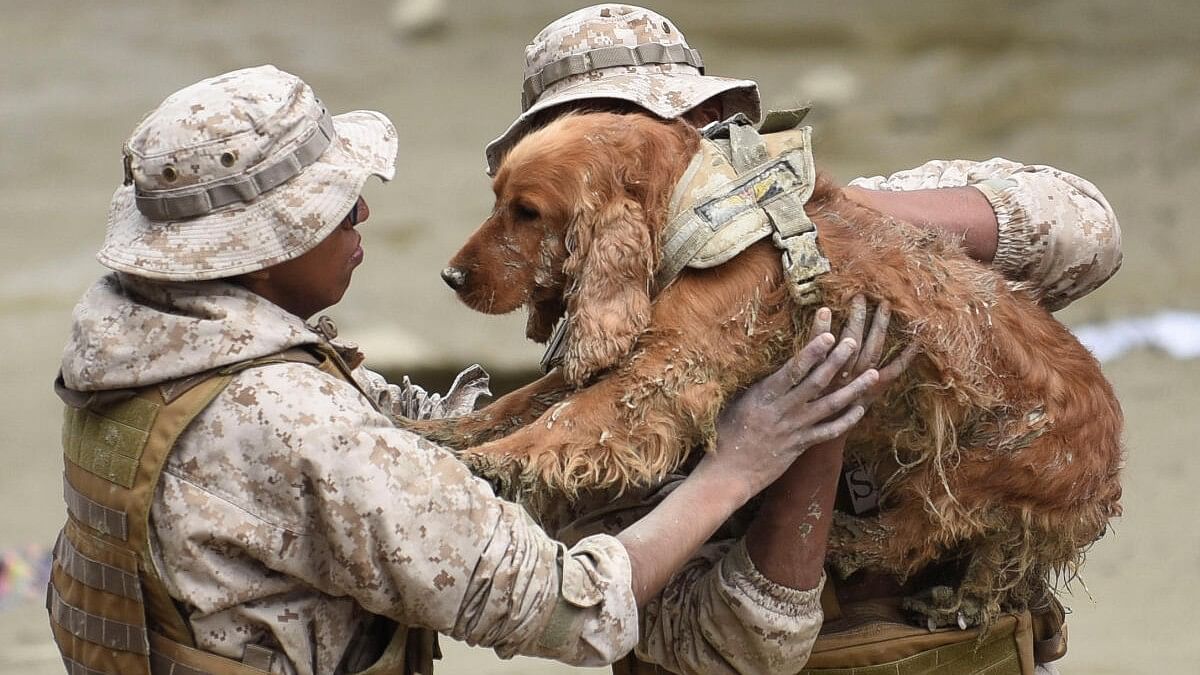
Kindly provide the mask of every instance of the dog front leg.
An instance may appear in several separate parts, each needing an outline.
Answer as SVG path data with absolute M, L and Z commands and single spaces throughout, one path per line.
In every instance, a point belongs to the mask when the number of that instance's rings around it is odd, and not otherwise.
M 695 359 L 683 359 L 674 345 L 650 346 L 641 350 L 616 372 L 552 405 L 535 422 L 508 435 L 463 453 L 463 459 L 517 492 L 550 492 L 570 495 L 585 489 L 653 484 L 682 463 L 691 447 L 712 439 L 714 419 L 726 393 L 725 386 Z

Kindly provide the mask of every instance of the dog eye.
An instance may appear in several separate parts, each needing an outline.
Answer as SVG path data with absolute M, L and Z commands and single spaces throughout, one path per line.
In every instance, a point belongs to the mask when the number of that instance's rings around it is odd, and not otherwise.
M 534 220 L 538 219 L 540 215 L 537 210 L 527 205 L 518 203 L 514 205 L 514 211 L 517 219 L 525 221 Z

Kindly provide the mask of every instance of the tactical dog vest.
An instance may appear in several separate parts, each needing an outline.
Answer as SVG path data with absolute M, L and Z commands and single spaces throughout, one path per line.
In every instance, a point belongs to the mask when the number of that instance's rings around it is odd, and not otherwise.
M 817 231 L 803 208 L 813 193 L 816 177 L 811 148 L 811 127 L 799 127 L 808 109 L 769 112 L 757 131 L 743 114 L 703 128 L 701 146 L 673 190 L 668 213 L 668 223 L 662 236 L 662 257 L 655 279 L 657 292 L 664 290 L 685 267 L 701 269 L 719 266 L 768 236 L 782 253 L 782 263 L 793 300 L 801 306 L 820 301 L 815 280 L 831 268 L 817 246 Z
M 231 365 L 181 380 L 136 390 L 100 392 L 67 403 L 63 423 L 64 492 L 69 517 L 57 540 L 47 600 L 53 635 L 70 675 L 248 675 L 272 672 L 276 651 L 248 644 L 241 662 L 197 649 L 190 631 L 157 572 L 151 551 L 149 513 L 166 458 L 181 433 L 224 389 L 237 373 L 250 368 L 285 362 L 307 363 L 353 384 L 349 367 L 333 349 L 323 344 Z M 398 627 L 382 656 L 364 674 L 429 673 L 436 648 L 431 633 Z

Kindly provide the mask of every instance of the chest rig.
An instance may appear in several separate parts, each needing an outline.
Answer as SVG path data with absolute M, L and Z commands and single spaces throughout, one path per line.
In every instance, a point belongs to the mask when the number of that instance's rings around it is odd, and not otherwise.
M 280 363 L 305 363 L 352 384 L 351 368 L 336 350 L 321 343 L 223 367 L 180 380 L 138 389 L 85 394 L 61 389 L 65 405 L 62 439 L 64 451 L 63 491 L 69 517 L 56 542 L 47 602 L 53 636 L 69 675 L 252 675 L 272 672 L 278 653 L 264 647 L 248 644 L 240 661 L 197 649 L 190 629 L 158 573 L 151 543 L 150 510 L 169 451 L 189 424 L 245 369 Z M 363 673 L 395 675 L 430 672 L 434 650 L 433 636 L 388 624 L 391 638 L 382 655 Z
M 669 286 L 685 268 L 705 269 L 720 266 L 767 236 L 780 251 L 790 296 L 800 307 L 821 301 L 816 279 L 831 268 L 818 248 L 816 228 L 803 209 L 814 190 L 816 178 L 811 145 L 811 127 L 799 126 L 809 109 L 769 112 L 757 130 L 743 113 L 701 128 L 702 144 L 674 188 L 669 203 L 667 225 L 661 237 L 661 262 L 655 275 L 653 292 L 656 296 Z M 562 320 L 555 329 L 541 362 L 546 373 L 561 362 L 569 320 Z

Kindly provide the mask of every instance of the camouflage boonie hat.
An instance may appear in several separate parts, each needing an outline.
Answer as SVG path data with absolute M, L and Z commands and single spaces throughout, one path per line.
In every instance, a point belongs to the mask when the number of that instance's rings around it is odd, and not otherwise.
M 528 130 L 532 118 L 543 110 L 573 101 L 608 98 L 632 102 L 663 118 L 674 119 L 711 98 L 720 95 L 726 117 L 741 112 L 756 121 L 761 114 L 757 84 L 753 81 L 706 76 L 699 52 L 690 48 L 678 26 L 653 11 L 631 5 L 601 4 L 578 10 L 547 25 L 526 48 L 521 116 L 499 137 L 485 148 L 489 174 L 494 174 L 503 156 Z
M 96 258 L 107 267 L 143 277 L 162 280 L 193 281 L 227 277 L 262 269 L 302 255 L 328 236 L 352 208 L 370 175 L 391 180 L 397 151 L 396 129 L 382 113 L 361 110 L 331 117 L 310 87 L 299 78 L 268 65 L 239 70 L 201 81 L 172 94 L 137 126 L 124 148 L 125 181 L 112 198 L 105 241 Z

